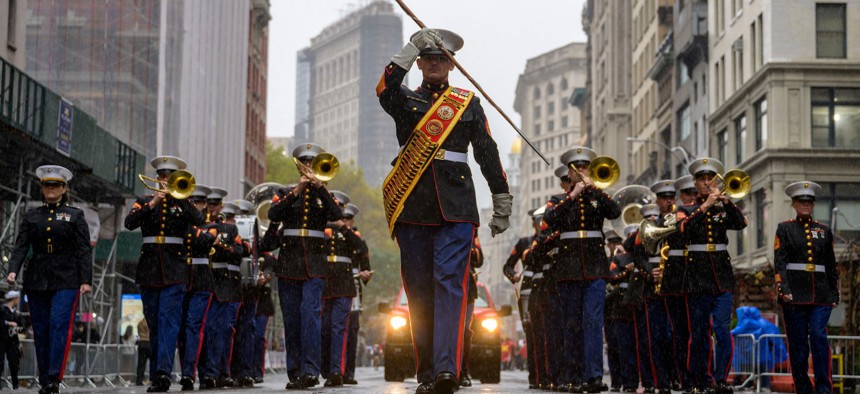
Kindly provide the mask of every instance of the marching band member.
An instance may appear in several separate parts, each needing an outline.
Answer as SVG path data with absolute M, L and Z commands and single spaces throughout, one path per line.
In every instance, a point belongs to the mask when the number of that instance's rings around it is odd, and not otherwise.
M 526 362 L 528 373 L 528 381 L 530 389 L 537 388 L 537 384 L 533 357 L 530 349 L 533 345 L 530 341 L 531 320 L 528 310 L 529 300 L 532 291 L 531 284 L 531 279 L 534 273 L 531 267 L 527 267 L 525 259 L 526 253 L 531 247 L 534 240 L 540 232 L 540 221 L 535 222 L 533 217 L 534 209 L 529 211 L 529 215 L 532 219 L 534 234 L 526 237 L 519 238 L 503 267 L 503 273 L 514 286 L 522 280 L 517 296 L 518 308 L 522 326 L 526 334 L 526 341 L 529 348 Z M 521 268 L 520 272 L 515 271 L 515 267 L 518 262 L 521 262 Z
M 676 214 L 680 233 L 685 238 L 688 258 L 687 279 L 688 306 L 690 325 L 689 366 L 692 384 L 696 390 L 705 391 L 715 381 L 716 394 L 730 393 L 734 390 L 726 381 L 731 363 L 733 344 L 729 328 L 731 321 L 735 280 L 727 247 L 727 230 L 743 230 L 747 224 L 742 212 L 717 186 L 716 175 L 724 173 L 723 163 L 711 158 L 702 158 L 691 163 L 688 168 L 699 194 L 694 204 L 680 206 Z M 710 343 L 712 329 L 716 341 L 715 358 L 712 374 L 709 368 L 711 358 Z
M 317 385 L 321 366 L 320 342 L 321 326 L 322 293 L 328 266 L 326 260 L 324 230 L 327 223 L 341 219 L 342 211 L 321 182 L 312 174 L 303 171 L 298 183 L 293 188 L 281 188 L 273 198 L 268 215 L 271 222 L 281 222 L 283 226 L 278 265 L 275 272 L 278 278 L 278 290 L 283 318 L 287 351 L 287 369 L 290 381 L 286 386 L 287 389 L 305 389 Z M 301 144 L 292 151 L 293 157 L 305 166 L 309 165 L 316 155 L 323 152 L 322 148 L 313 144 Z
M 153 356 L 150 362 L 150 376 L 153 382 L 147 392 L 167 392 L 171 383 L 169 376 L 172 372 L 182 315 L 182 305 L 188 280 L 190 255 L 185 239 L 191 226 L 203 225 L 203 215 L 186 199 L 176 199 L 163 190 L 158 190 L 151 196 L 139 197 L 125 219 L 125 227 L 129 230 L 140 228 L 143 236 L 143 244 L 136 274 L 136 282 L 140 288 L 145 318 L 150 329 L 150 344 Z M 186 163 L 178 157 L 160 156 L 150 161 L 158 175 L 157 179 L 160 184 L 165 183 L 171 173 L 186 168 Z
M 7 282 L 14 285 L 29 253 L 32 249 L 23 278 L 23 290 L 28 299 L 32 320 L 40 393 L 59 393 L 59 385 L 63 378 L 74 319 L 79 296 L 91 292 L 92 276 L 92 250 L 88 225 L 82 210 L 68 204 L 67 185 L 74 175 L 67 168 L 54 165 L 44 165 L 37 168 L 35 172 L 40 181 L 43 204 L 26 212 L 21 223 L 9 263 Z
M 473 154 L 488 182 L 493 201 L 493 218 L 489 225 L 493 236 L 507 229 L 513 199 L 510 194 L 495 142 L 490 134 L 486 117 L 474 93 L 448 85 L 448 76 L 455 66 L 439 49 L 440 44 L 452 53 L 462 48 L 463 38 L 449 31 L 425 29 L 416 33 L 385 69 L 376 90 L 381 106 L 394 120 L 399 144 L 402 148 L 383 186 L 386 214 L 391 234 L 395 236 L 401 251 L 401 272 L 408 298 L 419 385 L 416 393 L 450 394 L 458 387 L 462 353 L 463 325 L 467 293 L 468 263 L 474 229 L 479 223 L 475 191 L 467 161 L 469 144 L 473 146 Z M 401 84 L 416 58 L 424 80 L 415 92 Z
M 608 293 L 606 299 L 607 304 L 612 306 L 606 308 L 609 314 L 606 318 L 607 326 L 606 336 L 607 346 L 615 349 L 616 364 L 609 364 L 613 391 L 620 392 L 636 392 L 638 385 L 638 371 L 636 337 L 636 329 L 633 315 L 629 306 L 623 303 L 624 297 L 630 285 L 630 280 L 634 265 L 631 254 L 626 252 L 622 245 L 622 240 L 613 229 L 607 232 L 607 242 L 610 247 L 611 272 L 612 276 L 609 280 Z M 630 224 L 624 230 L 624 234 L 627 238 L 637 230 L 639 224 Z
M 264 275 L 260 269 L 254 278 L 242 278 L 248 281 L 241 284 L 241 304 L 235 325 L 233 346 L 231 351 L 230 366 L 231 375 L 238 387 L 253 387 L 255 381 L 254 377 L 256 334 L 258 299 L 260 295 L 260 288 L 269 282 L 270 276 Z M 255 209 L 254 203 L 246 200 L 233 200 L 239 209 L 238 215 L 249 216 Z M 252 248 L 260 246 L 256 244 L 252 246 L 248 240 L 243 240 L 251 258 L 262 258 L 261 253 L 253 253 Z M 259 260 L 252 262 L 249 258 L 248 264 L 259 264 Z
M 344 373 L 344 384 L 350 385 L 354 385 L 358 383 L 355 379 L 355 374 L 358 340 L 358 335 L 360 327 L 361 305 L 363 293 L 363 286 L 366 286 L 372 277 L 372 273 L 370 265 L 370 253 L 366 242 L 363 238 L 361 241 L 361 247 L 353 257 L 353 266 L 352 271 L 357 294 L 353 301 L 348 322 L 347 355 L 346 369 Z M 343 220 L 348 227 L 352 228 L 356 235 L 360 238 L 362 237 L 355 224 L 355 217 L 359 212 L 359 208 L 355 204 L 349 203 L 343 211 Z
M 565 198 L 557 204 L 548 207 L 544 219 L 553 231 L 559 231 L 559 253 L 556 259 L 557 288 L 564 310 L 565 332 L 563 366 L 560 382 L 569 389 L 580 389 L 590 392 L 604 391 L 609 388 L 602 382 L 603 366 L 603 313 L 605 298 L 605 279 L 609 277 L 609 263 L 604 250 L 603 225 L 604 219 L 616 219 L 621 213 L 620 207 L 609 196 L 593 185 L 588 175 L 589 164 L 597 155 L 592 149 L 577 146 L 561 155 L 561 163 L 570 166 L 568 177 L 573 181 L 578 180 Z M 582 360 L 582 365 L 579 369 L 575 360 Z M 582 327 L 582 335 L 578 335 L 577 327 Z
M 813 219 L 816 195 L 822 190 L 818 184 L 808 181 L 799 181 L 786 186 L 785 192 L 792 200 L 791 205 L 796 212 L 796 218 L 779 224 L 775 234 L 774 251 L 778 299 L 783 311 L 792 375 L 797 393 L 831 393 L 833 389 L 830 350 L 827 339 L 827 325 L 832 310 L 840 301 L 838 274 L 833 246 L 834 238 L 829 227 Z M 814 375 L 814 386 L 807 375 L 810 350 L 811 350 Z

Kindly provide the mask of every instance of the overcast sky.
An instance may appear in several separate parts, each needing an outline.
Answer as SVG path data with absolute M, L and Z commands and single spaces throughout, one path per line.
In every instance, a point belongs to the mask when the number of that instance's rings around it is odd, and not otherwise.
M 449 29 L 464 37 L 465 45 L 457 55 L 458 61 L 513 120 L 518 126 L 520 117 L 513 109 L 517 78 L 524 70 L 527 60 L 574 41 L 585 42 L 586 37 L 582 29 L 581 18 L 584 0 L 405 0 L 406 4 L 427 26 Z M 358 5 L 366 4 L 369 0 L 326 0 L 316 1 L 294 0 L 271 0 L 271 15 L 269 44 L 268 103 L 268 136 L 287 136 L 293 134 L 295 103 L 295 72 L 296 52 L 310 44 L 310 39 Z M 503 162 L 507 164 L 507 154 L 517 132 L 487 103 L 483 103 L 494 137 L 498 143 Z M 398 14 L 403 15 L 404 42 L 417 29 L 417 25 L 392 1 Z M 479 195 L 479 206 L 488 206 L 486 181 L 475 179 Z M 455 69 L 450 79 L 452 85 L 474 90 L 470 83 Z M 408 79 L 415 86 L 421 79 L 416 66 Z M 479 179 L 480 173 L 473 171 Z

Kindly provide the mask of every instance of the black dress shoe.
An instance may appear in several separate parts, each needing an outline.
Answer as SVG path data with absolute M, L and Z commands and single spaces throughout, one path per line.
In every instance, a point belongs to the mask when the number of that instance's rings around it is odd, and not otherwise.
M 417 388 L 415 392 L 415 394 L 435 394 L 435 390 L 434 383 L 430 382 L 422 382 Z
M 346 377 L 344 377 L 344 381 L 343 381 L 345 385 L 357 385 L 358 383 L 354 377 L 350 376 Z
M 304 383 L 304 379 L 303 378 L 299 378 L 294 381 L 291 381 L 287 383 L 285 389 L 288 390 L 303 390 L 307 388 Z
M 671 394 L 671 390 L 666 388 L 661 388 L 663 389 L 657 389 L 656 393 L 659 394 Z
M 317 376 L 309 375 L 311 374 L 306 374 L 300 379 L 302 380 L 305 387 L 306 388 L 311 388 L 317 385 L 319 385 L 319 380 Z
M 461 387 L 471 387 L 472 383 L 470 378 L 467 374 L 463 373 L 460 379 L 459 384 Z
M 583 391 L 589 393 L 600 393 L 608 390 L 608 386 L 603 382 L 601 378 L 593 378 L 588 381 L 583 387 Z
M 171 383 L 168 377 L 164 375 L 160 375 L 155 379 L 147 390 L 147 392 L 165 392 L 169 391 L 169 388 Z
M 455 375 L 451 373 L 447 372 L 441 372 L 436 376 L 435 383 L 435 393 L 440 394 L 450 394 L 454 392 L 459 387 L 459 383 Z
M 217 384 L 216 380 L 214 378 L 210 377 L 201 377 L 200 380 L 199 390 L 211 390 L 216 388 Z
M 231 377 L 224 375 L 223 375 L 218 378 L 217 383 L 217 387 L 222 388 L 231 388 L 236 386 L 236 381 L 231 378 Z
M 181 391 L 193 391 L 194 389 L 194 381 L 191 377 L 187 376 L 183 376 L 179 382 L 181 386 Z
M 333 374 L 329 374 L 329 378 L 325 381 L 324 387 L 336 387 L 343 386 L 343 378 L 339 373 L 335 373 Z
M 622 393 L 636 393 L 637 391 L 637 387 L 626 387 L 621 390 Z
M 568 392 L 571 393 L 585 393 L 585 386 L 587 386 L 583 383 L 571 383 Z
M 248 376 L 243 376 L 239 378 L 236 381 L 238 387 L 254 387 L 254 383 L 255 383 L 254 379 Z
M 264 381 L 263 377 L 254 377 L 253 379 L 255 384 L 260 384 L 264 382 Z
M 714 390 L 715 394 L 732 394 L 734 391 L 732 386 L 728 384 L 724 381 L 720 381 L 715 385 L 715 389 Z
M 656 393 L 656 389 L 653 387 L 645 387 L 643 393 L 648 394 L 652 394 Z

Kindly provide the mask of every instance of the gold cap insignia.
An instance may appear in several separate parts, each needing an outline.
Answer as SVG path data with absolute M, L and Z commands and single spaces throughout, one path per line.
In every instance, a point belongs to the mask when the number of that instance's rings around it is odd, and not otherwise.
M 809 186 L 809 184 L 808 183 L 804 183 L 803 186 L 804 188 L 808 188 Z
M 709 159 L 703 159 L 703 164 L 707 164 L 708 160 Z
M 582 151 L 582 150 L 580 147 L 578 150 L 577 148 L 577 153 L 581 153 Z

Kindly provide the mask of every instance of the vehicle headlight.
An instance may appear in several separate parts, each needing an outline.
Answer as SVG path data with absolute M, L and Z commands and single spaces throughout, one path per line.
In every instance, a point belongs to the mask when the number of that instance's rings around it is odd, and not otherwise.
M 390 318 L 390 323 L 391 327 L 395 330 L 398 330 L 403 327 L 407 324 L 407 320 L 403 317 L 399 316 L 394 316 Z
M 488 318 L 490 319 L 486 319 L 481 322 L 481 326 L 488 331 L 491 332 L 495 331 L 498 326 L 498 322 L 497 320 L 493 318 Z

